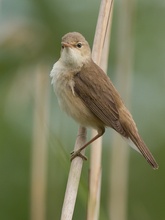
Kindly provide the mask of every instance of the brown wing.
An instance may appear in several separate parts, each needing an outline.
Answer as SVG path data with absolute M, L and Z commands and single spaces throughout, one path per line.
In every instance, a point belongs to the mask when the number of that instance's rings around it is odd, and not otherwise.
M 110 80 L 102 70 L 93 62 L 91 64 L 90 62 L 90 67 L 87 65 L 82 68 L 81 71 L 75 74 L 74 79 L 75 84 L 74 89 L 75 93 L 80 97 L 86 106 L 90 109 L 93 114 L 97 117 L 107 126 L 111 127 L 121 134 L 121 135 L 126 136 L 125 132 L 119 121 L 119 113 L 117 109 L 117 105 L 121 103 L 116 103 L 116 100 L 117 96 L 120 100 L 119 96 Z
M 133 148 L 141 152 L 142 154 L 154 169 L 158 169 L 158 165 L 152 155 L 143 141 L 140 137 L 137 130 L 136 126 L 130 113 L 126 110 L 118 93 L 114 87 L 110 80 L 102 70 L 94 63 L 90 63 L 90 67 L 85 65 L 81 70 L 81 71 L 75 74 L 74 79 L 75 84 L 74 89 L 75 93 L 77 94 L 92 113 L 97 117 L 107 126 L 111 127 L 127 139 L 131 138 L 130 139 L 134 144 Z M 120 110 L 120 115 L 118 114 Z

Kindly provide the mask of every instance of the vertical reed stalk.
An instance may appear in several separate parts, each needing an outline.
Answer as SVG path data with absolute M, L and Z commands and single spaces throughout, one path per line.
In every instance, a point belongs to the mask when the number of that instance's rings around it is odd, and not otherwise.
M 72 160 L 68 178 L 68 180 L 65 195 L 63 204 L 61 216 L 61 220 L 70 220 L 72 219 L 75 205 L 77 194 L 79 184 L 81 173 L 83 162 L 82 158 L 78 157 L 77 157 Z M 77 137 L 74 150 L 76 151 L 77 150 L 86 142 L 86 128 L 80 126 L 79 128 Z M 82 153 L 84 154 L 85 152 L 83 149 Z
M 93 58 L 96 63 L 102 67 L 105 72 L 107 71 L 108 57 L 109 52 L 110 36 L 110 27 L 112 16 L 112 7 L 113 1 L 105 1 L 103 0 L 101 3 L 100 11 L 97 24 L 95 36 L 92 53 Z M 91 144 L 91 153 L 90 174 L 89 195 L 88 205 L 87 218 L 89 220 L 95 220 L 99 219 L 100 198 L 101 186 L 101 164 L 102 142 L 102 138 L 100 138 Z M 92 129 L 92 137 L 96 136 L 96 131 Z
M 34 87 L 35 85 L 34 114 L 33 135 L 32 158 L 32 169 L 31 192 L 31 220 L 46 220 L 45 216 L 46 194 L 46 179 L 47 157 L 47 149 L 48 123 L 49 89 L 49 77 L 47 68 L 42 65 L 38 67 L 36 73 Z
M 75 204 L 78 188 L 81 173 L 83 162 L 83 161 L 80 157 L 76 157 L 71 163 L 71 165 L 67 184 L 64 201 L 61 216 L 61 220 L 71 220 L 73 215 Z M 98 20 L 95 37 L 94 43 L 93 56 L 94 61 L 100 64 L 101 56 L 105 38 L 106 31 L 108 24 L 108 20 L 110 13 L 110 9 L 111 1 L 106 0 L 102 0 Z M 77 150 L 85 143 L 86 139 L 86 129 L 80 126 L 79 128 L 78 135 L 76 141 L 74 150 Z M 98 185 L 100 182 L 100 177 L 99 180 Z
M 133 32 L 132 34 L 133 19 L 134 1 L 124 0 L 118 5 L 118 34 L 117 32 L 118 37 L 117 46 L 118 44 L 117 56 L 116 85 L 126 105 L 130 106 L 131 85 L 133 60 Z M 113 137 L 112 157 L 110 167 L 110 194 L 109 199 L 110 197 L 109 212 L 109 219 L 114 220 L 118 219 L 119 220 L 127 220 L 127 208 L 128 174 L 129 153 L 129 149 L 126 143 L 120 138 L 118 134 L 115 133 Z

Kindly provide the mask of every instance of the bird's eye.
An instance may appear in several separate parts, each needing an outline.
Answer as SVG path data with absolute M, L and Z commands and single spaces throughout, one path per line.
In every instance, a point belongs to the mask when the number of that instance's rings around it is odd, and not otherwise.
M 64 46 L 62 44 L 61 48 L 64 49 Z
M 78 43 L 76 46 L 79 48 L 83 47 L 82 46 L 82 43 Z

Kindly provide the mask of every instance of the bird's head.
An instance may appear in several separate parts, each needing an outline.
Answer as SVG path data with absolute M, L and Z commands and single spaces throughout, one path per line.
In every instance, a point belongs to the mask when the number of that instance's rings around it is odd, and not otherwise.
M 85 39 L 80 33 L 76 32 L 70 32 L 62 37 L 61 48 L 61 56 L 60 60 L 66 65 L 70 65 L 72 67 L 80 67 L 87 62 L 91 60 L 91 50 L 88 43 Z

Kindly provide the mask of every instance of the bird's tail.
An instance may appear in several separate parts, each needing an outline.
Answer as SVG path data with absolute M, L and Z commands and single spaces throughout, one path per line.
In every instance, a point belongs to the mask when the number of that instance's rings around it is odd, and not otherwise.
M 152 167 L 154 169 L 158 169 L 159 166 L 158 165 L 152 154 L 149 150 L 148 148 L 138 133 L 137 131 L 136 135 L 135 135 L 131 133 L 129 133 L 129 137 L 127 139 L 128 144 L 133 148 L 143 155 L 144 157 L 147 161 Z

